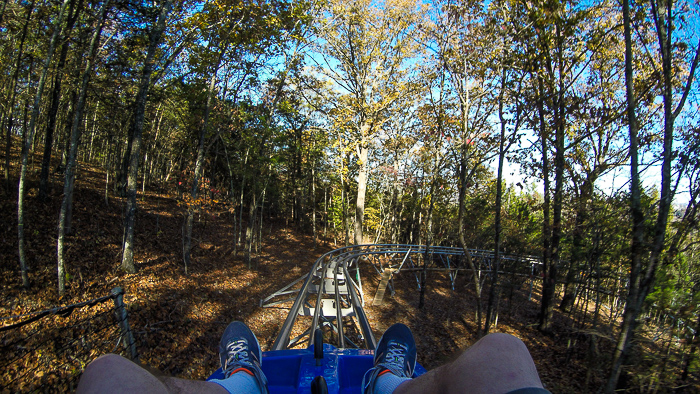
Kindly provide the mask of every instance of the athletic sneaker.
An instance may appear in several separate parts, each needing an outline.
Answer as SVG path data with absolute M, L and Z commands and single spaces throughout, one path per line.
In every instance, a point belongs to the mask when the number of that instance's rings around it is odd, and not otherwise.
M 377 378 L 382 374 L 390 372 L 399 377 L 410 378 L 413 374 L 416 362 L 416 345 L 412 334 L 409 328 L 405 324 L 398 323 L 391 326 L 383 335 L 379 342 L 375 351 L 374 362 L 374 367 L 368 370 L 363 377 L 362 387 L 365 394 L 372 394 Z
M 239 321 L 233 321 L 226 329 L 221 339 L 219 347 L 219 351 L 221 366 L 224 378 L 228 378 L 234 373 L 239 371 L 246 372 L 255 377 L 263 394 L 267 394 L 267 380 L 261 368 L 262 355 L 259 343 L 253 332 L 243 323 Z

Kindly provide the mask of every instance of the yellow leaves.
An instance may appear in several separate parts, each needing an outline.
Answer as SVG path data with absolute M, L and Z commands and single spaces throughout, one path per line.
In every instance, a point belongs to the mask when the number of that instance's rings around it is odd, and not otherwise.
M 378 209 L 373 207 L 369 206 L 365 207 L 364 214 L 363 226 L 371 232 L 376 232 L 377 230 L 382 228 L 381 213 Z

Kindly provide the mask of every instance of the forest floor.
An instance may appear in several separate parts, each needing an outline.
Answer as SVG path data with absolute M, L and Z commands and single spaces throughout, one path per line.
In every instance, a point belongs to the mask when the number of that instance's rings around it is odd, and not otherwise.
M 270 348 L 287 314 L 287 308 L 260 308 L 260 300 L 307 272 L 318 256 L 339 246 L 328 240 L 321 240 L 315 247 L 312 237 L 285 225 L 285 221 L 269 221 L 264 224 L 262 248 L 254 256 L 252 268 L 247 267 L 240 249 L 237 254 L 233 245 L 236 237 L 234 216 L 226 205 L 215 205 L 199 216 L 194 231 L 193 261 L 186 276 L 182 261 L 182 230 L 184 208 L 173 194 L 150 188 L 140 197 L 136 226 L 135 258 L 137 270 L 136 274 L 125 274 L 119 268 L 124 200 L 111 194 L 105 200 L 105 172 L 100 169 L 81 164 L 77 179 L 74 203 L 73 233 L 67 238 L 66 251 L 67 270 L 70 277 L 66 294 L 60 298 L 57 293 L 56 264 L 57 219 L 62 197 L 62 180 L 53 174 L 53 188 L 48 201 L 38 201 L 36 179 L 30 179 L 27 197 L 26 234 L 31 286 L 28 290 L 22 289 L 18 264 L 16 184 L 5 185 L 0 196 L 0 317 L 36 311 L 104 296 L 117 285 L 124 288 L 131 326 L 135 332 L 142 363 L 181 378 L 204 379 L 218 367 L 217 344 L 226 325 L 233 320 L 245 321 L 257 335 L 264 351 Z M 429 369 L 454 358 L 475 341 L 475 307 L 473 287 L 464 275 L 459 275 L 453 291 L 446 274 L 433 271 L 428 278 L 425 308 L 418 309 L 419 294 L 413 273 L 401 273 L 396 278 L 396 294 L 392 297 L 387 293 L 384 305 L 377 307 L 367 304 L 366 311 L 377 339 L 394 322 L 404 322 L 412 328 L 416 338 L 420 363 Z M 575 343 L 586 336 L 572 328 L 572 316 L 556 311 L 552 334 L 541 334 L 535 326 L 539 305 L 539 294 L 537 285 L 530 298 L 528 281 L 514 287 L 504 289 L 496 331 L 510 333 L 522 339 L 530 349 L 544 383 L 553 393 L 585 392 L 586 373 L 590 370 L 590 387 L 597 388 L 601 384 L 611 343 L 603 337 L 595 363 L 587 362 L 586 352 Z M 373 268 L 362 266 L 364 293 L 372 297 L 380 281 Z M 31 175 L 37 176 L 38 160 Z

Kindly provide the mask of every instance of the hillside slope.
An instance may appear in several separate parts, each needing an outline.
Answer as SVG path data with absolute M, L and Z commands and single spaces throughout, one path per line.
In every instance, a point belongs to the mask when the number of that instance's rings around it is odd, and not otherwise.
M 193 264 L 185 276 L 181 256 L 182 244 L 181 233 L 184 209 L 172 194 L 147 190 L 139 199 L 136 233 L 136 274 L 125 274 L 119 271 L 123 200 L 112 195 L 105 201 L 105 174 L 100 169 L 81 165 L 77 182 L 72 235 L 68 239 L 66 249 L 67 270 L 70 276 L 67 292 L 61 299 L 57 293 L 56 264 L 57 217 L 61 199 L 61 181 L 56 177 L 50 199 L 46 202 L 38 202 L 36 184 L 30 181 L 26 231 L 32 288 L 21 290 L 17 256 L 16 223 L 16 188 L 5 188 L 0 199 L 2 234 L 0 253 L 2 263 L 0 316 L 9 316 L 68 304 L 105 295 L 115 286 L 123 287 L 142 362 L 163 372 L 184 378 L 205 379 L 218 365 L 217 346 L 220 334 L 231 320 L 244 320 L 258 336 L 264 351 L 271 346 L 287 314 L 286 308 L 259 308 L 259 300 L 307 272 L 316 258 L 337 245 L 322 241 L 314 250 L 312 237 L 285 227 L 283 221 L 265 223 L 262 250 L 256 254 L 251 270 L 243 261 L 242 253 L 234 253 L 234 216 L 226 205 L 218 205 L 199 215 L 194 232 Z M 465 276 L 458 278 L 455 291 L 451 290 L 445 274 L 436 272 L 429 275 L 425 308 L 418 309 L 418 292 L 415 279 L 409 272 L 396 277 L 396 295 L 380 307 L 367 306 L 366 311 L 377 337 L 394 322 L 405 322 L 415 331 L 420 362 L 429 369 L 449 360 L 475 341 L 474 297 Z M 497 331 L 510 333 L 523 339 L 532 352 L 544 383 L 555 392 L 582 392 L 587 368 L 584 355 L 573 348 L 567 351 L 566 344 L 578 338 L 565 330 L 570 317 L 558 315 L 556 335 L 544 336 L 534 328 L 538 306 L 537 293 L 528 301 L 528 287 L 505 292 Z M 372 267 L 362 269 L 365 294 L 373 294 L 380 282 Z

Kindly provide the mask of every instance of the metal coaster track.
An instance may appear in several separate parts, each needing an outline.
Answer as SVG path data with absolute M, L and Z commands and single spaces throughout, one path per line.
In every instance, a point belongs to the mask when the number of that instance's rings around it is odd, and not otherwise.
M 389 286 L 393 295 L 393 274 L 402 271 L 414 272 L 419 286 L 418 273 L 423 269 L 447 271 L 454 290 L 454 282 L 459 271 L 471 271 L 465 262 L 463 249 L 453 247 L 397 244 L 370 244 L 348 246 L 331 251 L 318 258 L 308 273 L 285 286 L 261 301 L 261 306 L 268 307 L 295 300 L 271 350 L 290 349 L 302 343 L 314 344 L 315 327 L 325 328 L 334 339 L 336 348 L 356 348 L 375 349 L 376 342 L 363 307 L 365 303 L 359 271 L 359 262 L 369 262 L 384 279 L 384 286 Z M 533 274 L 541 264 L 540 259 L 534 256 L 523 256 L 501 255 L 501 267 L 511 266 L 512 270 L 520 270 L 522 275 Z M 468 250 L 479 274 L 492 271 L 494 256 L 492 251 Z M 296 321 L 299 315 L 312 317 L 310 326 L 294 338 L 290 338 L 295 326 L 302 326 Z M 426 261 L 427 267 L 419 266 L 419 261 Z M 350 272 L 355 274 L 354 281 Z M 293 293 L 297 296 L 289 298 Z

